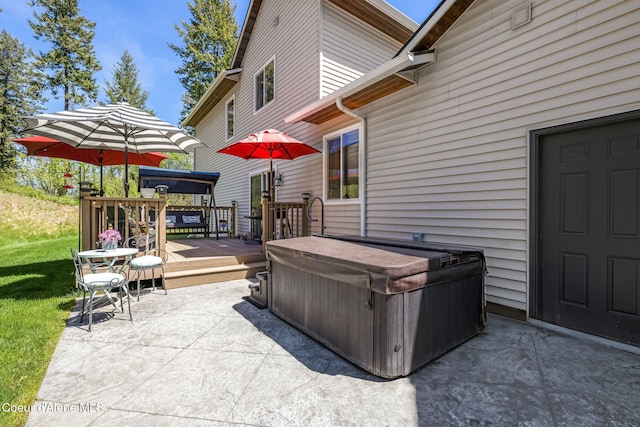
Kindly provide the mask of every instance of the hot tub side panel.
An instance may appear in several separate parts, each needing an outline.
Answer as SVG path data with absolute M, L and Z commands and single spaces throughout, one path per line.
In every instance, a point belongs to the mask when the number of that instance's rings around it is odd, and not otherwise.
M 372 312 L 374 320 L 374 338 L 371 349 L 374 361 L 372 367 L 369 371 L 378 376 L 386 378 L 394 378 L 409 374 L 405 360 L 405 347 L 404 327 L 405 323 L 404 308 L 404 294 L 387 295 L 378 293 L 374 293 Z
M 306 272 L 295 268 L 271 262 L 271 281 L 270 310 L 276 315 L 312 337 L 345 358 L 369 371 L 373 370 L 373 315 L 367 304 L 371 293 L 365 288 L 350 285 Z
M 429 285 L 424 288 L 403 294 L 404 298 L 404 329 L 403 334 L 405 365 L 404 376 L 408 374 L 473 337 L 482 329 L 482 296 L 483 288 L 482 275 L 479 273 L 472 276 L 461 277 L 451 281 Z

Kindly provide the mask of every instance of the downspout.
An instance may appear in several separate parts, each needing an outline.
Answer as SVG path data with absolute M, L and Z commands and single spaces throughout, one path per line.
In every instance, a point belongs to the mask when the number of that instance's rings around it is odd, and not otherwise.
M 350 116 L 359 120 L 361 124 L 361 142 L 362 152 L 359 176 L 359 188 L 360 210 L 360 233 L 361 237 L 367 237 L 367 206 L 366 193 L 367 177 L 366 173 L 367 157 L 367 125 L 366 118 L 349 109 L 342 104 L 342 97 L 338 97 L 335 102 L 336 107 L 342 112 Z

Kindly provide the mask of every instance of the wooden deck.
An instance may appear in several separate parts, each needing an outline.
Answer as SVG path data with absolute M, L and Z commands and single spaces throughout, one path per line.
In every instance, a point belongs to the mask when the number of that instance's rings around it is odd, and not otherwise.
M 239 239 L 192 238 L 194 239 L 167 239 L 166 248 L 168 255 L 164 279 L 168 289 L 254 277 L 257 272 L 264 270 L 266 260 L 261 245 L 249 244 Z
M 226 257 L 230 256 L 237 257 L 243 257 L 249 255 L 262 254 L 262 249 L 261 245 L 249 244 L 240 239 L 235 239 L 221 238 L 217 240 L 214 237 L 210 238 L 176 239 L 167 240 L 166 249 L 169 255 L 168 264 L 188 260 L 196 260 L 205 258 Z

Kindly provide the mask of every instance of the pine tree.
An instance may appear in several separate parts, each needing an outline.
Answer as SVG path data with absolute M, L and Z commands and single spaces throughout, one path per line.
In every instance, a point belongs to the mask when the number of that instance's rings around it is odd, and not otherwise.
M 191 109 L 212 83 L 218 74 L 229 67 L 234 54 L 237 40 L 238 26 L 234 13 L 236 7 L 231 5 L 230 0 L 196 0 L 187 3 L 192 16 L 189 22 L 181 21 L 181 26 L 175 25 L 176 30 L 184 42 L 184 46 L 178 46 L 169 42 L 170 47 L 182 61 L 181 66 L 175 72 L 181 76 L 180 81 L 186 92 L 183 98 L 184 105 L 181 121 L 186 117 Z
M 119 61 L 115 65 L 112 75 L 112 82 L 105 82 L 105 90 L 107 98 L 107 103 L 116 103 L 124 100 L 132 106 L 143 110 L 151 114 L 155 113 L 147 108 L 146 103 L 149 96 L 149 92 L 142 89 L 141 85 L 138 80 L 139 71 L 130 53 L 125 49 Z
M 51 50 L 37 54 L 37 64 L 39 68 L 49 70 L 46 80 L 46 86 L 57 99 L 59 91 L 63 90 L 64 109 L 68 110 L 75 105 L 84 105 L 91 101 L 97 101 L 98 87 L 93 74 L 101 69 L 93 47 L 93 43 L 95 23 L 79 15 L 78 0 L 32 0 L 30 6 L 36 6 L 44 8 L 41 13 L 34 12 L 35 22 L 28 21 L 35 34 L 35 38 L 51 44 Z
M 15 164 L 16 153 L 11 144 L 11 140 L 20 134 L 25 125 L 22 117 L 40 112 L 46 99 L 42 98 L 42 86 L 41 82 L 43 77 L 33 66 L 33 53 L 17 39 L 12 37 L 6 30 L 1 30 L 0 35 L 0 170 L 5 171 L 12 168 Z

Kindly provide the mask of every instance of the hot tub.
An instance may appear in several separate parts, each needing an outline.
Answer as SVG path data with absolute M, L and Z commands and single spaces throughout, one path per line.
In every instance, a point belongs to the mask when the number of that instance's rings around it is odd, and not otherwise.
M 311 236 L 268 242 L 266 246 L 271 286 L 268 298 L 268 307 L 276 315 L 362 368 L 380 377 L 393 378 L 404 376 L 479 333 L 485 326 L 483 275 L 485 266 L 482 251 L 463 248 L 433 247 L 423 244 L 390 240 L 376 240 L 356 238 Z

